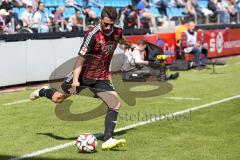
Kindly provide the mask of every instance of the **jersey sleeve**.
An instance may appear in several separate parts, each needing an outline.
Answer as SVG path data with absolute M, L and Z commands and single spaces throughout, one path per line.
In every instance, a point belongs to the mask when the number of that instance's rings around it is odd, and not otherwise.
M 95 37 L 96 35 L 92 32 L 88 33 L 90 34 L 85 35 L 82 45 L 80 48 L 79 53 L 78 51 L 78 55 L 83 57 L 84 58 L 89 54 L 90 54 L 91 51 L 94 46 L 95 42 Z

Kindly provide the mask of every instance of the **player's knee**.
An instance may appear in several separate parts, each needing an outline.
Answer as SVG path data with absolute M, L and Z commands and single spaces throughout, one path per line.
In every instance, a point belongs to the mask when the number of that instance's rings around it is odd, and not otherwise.
M 116 104 L 117 105 L 112 108 L 115 110 L 119 110 L 121 107 L 121 103 L 119 102 Z
M 60 103 L 64 101 L 65 97 L 63 94 L 55 93 L 52 98 L 52 101 L 55 103 Z

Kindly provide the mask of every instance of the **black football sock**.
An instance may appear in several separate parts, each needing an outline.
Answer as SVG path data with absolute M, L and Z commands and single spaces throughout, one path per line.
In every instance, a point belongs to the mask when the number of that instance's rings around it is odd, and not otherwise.
M 53 94 L 57 91 L 56 90 L 51 88 L 49 89 L 44 89 L 44 88 L 39 91 L 39 96 L 41 97 L 45 97 L 49 99 L 52 99 Z
M 116 124 L 117 121 L 118 111 L 115 110 L 111 108 L 108 108 L 107 113 L 105 119 L 105 126 L 104 137 L 104 141 L 106 141 L 111 138 L 114 132 L 114 131 Z

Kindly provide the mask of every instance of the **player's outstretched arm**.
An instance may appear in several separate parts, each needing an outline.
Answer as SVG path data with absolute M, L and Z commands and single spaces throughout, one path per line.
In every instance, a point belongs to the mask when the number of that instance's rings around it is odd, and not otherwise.
M 78 80 L 81 73 L 82 68 L 84 60 L 85 59 L 81 56 L 78 56 L 78 57 L 74 65 L 73 72 L 73 80 L 72 85 L 71 94 L 76 94 L 76 87 L 80 86 L 80 84 L 79 80 Z

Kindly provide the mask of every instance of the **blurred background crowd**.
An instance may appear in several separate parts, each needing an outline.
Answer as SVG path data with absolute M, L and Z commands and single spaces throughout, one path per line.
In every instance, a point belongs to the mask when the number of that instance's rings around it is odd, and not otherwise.
M 119 1 L 111 0 L 0 0 L 0 34 L 8 34 L 22 32 L 35 33 L 58 32 L 63 32 L 82 31 L 87 29 L 93 25 L 97 24 L 100 16 L 101 10 L 104 6 L 115 6 L 119 14 L 119 23 L 125 29 L 149 28 L 154 33 L 158 33 L 158 28 L 164 26 L 164 23 L 169 22 L 173 23 L 175 25 L 179 25 L 184 20 L 194 21 L 198 24 L 220 24 L 239 23 L 240 0 L 123 0 Z

